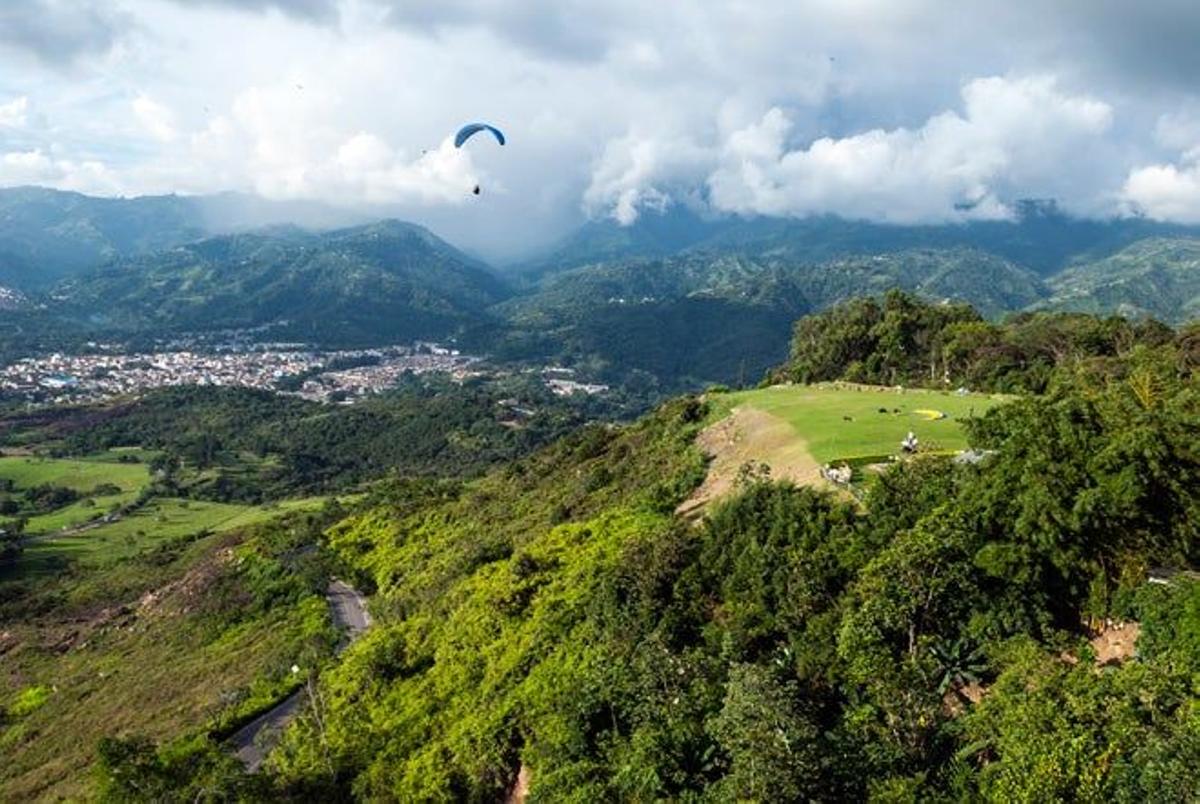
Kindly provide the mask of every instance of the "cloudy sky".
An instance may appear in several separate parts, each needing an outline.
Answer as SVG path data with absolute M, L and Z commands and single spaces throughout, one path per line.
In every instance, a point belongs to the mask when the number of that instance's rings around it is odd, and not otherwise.
M 0 10 L 0 185 L 38 184 L 108 195 L 239 190 L 279 199 L 305 199 L 418 220 L 468 247 L 500 259 L 539 247 L 591 216 L 628 223 L 677 202 L 716 214 L 796 216 L 825 212 L 899 223 L 1007 216 L 1013 199 L 1050 196 L 1080 216 L 1137 215 L 1200 223 L 1200 7 L 1183 0 L 1011 0 L 1007 3 L 929 0 L 806 0 L 802 2 L 577 0 L 4 0 Z M 494 122 L 510 136 L 506 148 L 481 137 L 457 151 L 449 140 L 458 125 L 476 119 Z

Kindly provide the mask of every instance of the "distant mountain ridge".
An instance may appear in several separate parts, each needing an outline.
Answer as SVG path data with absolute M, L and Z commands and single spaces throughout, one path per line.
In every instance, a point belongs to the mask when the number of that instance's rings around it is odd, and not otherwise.
M 810 264 L 785 257 L 692 253 L 664 258 L 632 258 L 589 265 L 545 277 L 536 291 L 513 297 L 495 309 L 510 327 L 510 340 L 492 341 L 492 348 L 509 357 L 531 358 L 548 352 L 567 362 L 581 362 L 605 379 L 620 383 L 631 370 L 674 379 L 683 386 L 754 379 L 781 360 L 795 319 L 860 295 L 881 295 L 897 286 L 935 301 L 969 301 L 992 318 L 1037 303 L 1048 293 L 1038 276 L 1000 257 L 966 248 L 918 249 Z
M 13 289 L 10 320 L 0 333 L 1 353 L 17 354 L 63 342 L 55 333 L 150 335 L 275 324 L 273 335 L 323 345 L 360 345 L 459 336 L 465 347 L 503 359 L 566 363 L 608 382 L 661 382 L 671 389 L 752 378 L 781 361 L 793 320 L 851 298 L 901 288 L 932 301 L 968 301 L 990 319 L 1033 308 L 1152 315 L 1177 325 L 1200 312 L 1200 229 L 1135 218 L 1088 220 L 1067 217 L 1050 202 L 1023 202 L 1013 220 L 903 227 L 820 215 L 802 219 L 708 217 L 681 205 L 644 213 L 631 227 L 604 220 L 587 223 L 543 260 L 498 273 L 419 226 L 392 220 L 322 231 L 286 223 L 288 217 L 322 216 L 320 208 L 263 202 L 246 196 L 101 199 L 35 188 L 0 190 L 0 287 Z M 214 235 L 212 227 L 239 230 Z
M 446 336 L 478 321 L 489 307 L 508 295 L 505 285 L 478 263 L 421 227 L 397 221 L 386 221 L 319 234 L 285 227 L 251 233 L 213 237 L 144 256 L 117 260 L 96 271 L 67 281 L 53 291 L 60 309 L 97 325 L 126 330 L 194 330 L 247 327 L 281 322 L 280 334 L 325 343 L 369 343 Z
M 628 227 L 609 219 L 590 221 L 560 244 L 552 253 L 520 267 L 517 272 L 536 277 L 597 262 L 634 257 L 658 257 L 688 254 L 738 253 L 750 256 L 769 256 L 815 263 L 857 256 L 921 249 L 969 248 L 996 255 L 1045 277 L 1080 261 L 1097 260 L 1145 237 L 1200 237 L 1200 228 L 1133 217 L 1102 219 L 1077 218 L 1064 213 L 1051 201 L 1028 200 L 1017 203 L 1012 220 L 976 221 L 960 223 L 903 225 L 842 218 L 834 215 L 814 215 L 802 218 L 737 217 L 709 218 L 676 204 L 661 211 L 646 210 Z
M 1200 318 L 1200 238 L 1168 238 L 1156 237 L 1138 241 L 1104 259 L 1072 266 L 1049 280 L 1051 294 L 1043 306 L 1050 308 L 1095 313 L 1115 313 L 1132 317 L 1152 316 L 1171 323 L 1181 323 Z
M 362 219 L 358 215 L 304 202 L 275 202 L 239 193 L 198 196 L 163 195 L 126 198 L 104 198 L 39 187 L 0 188 L 0 283 L 28 292 L 44 290 L 61 280 L 96 267 L 110 260 L 147 254 L 214 235 L 282 223 L 322 224 L 338 223 L 342 225 Z

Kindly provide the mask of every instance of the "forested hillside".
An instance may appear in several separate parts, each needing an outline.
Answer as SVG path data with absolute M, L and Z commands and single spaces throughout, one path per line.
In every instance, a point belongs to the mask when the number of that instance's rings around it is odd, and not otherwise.
M 1200 1 L 884 2 L 370 0 L 0 0 L 0 801 L 117 804 L 854 804 L 1200 804 Z
M 709 254 L 656 260 L 638 259 L 601 263 L 548 277 L 539 289 L 505 302 L 495 310 L 504 321 L 501 338 L 490 335 L 479 343 L 500 359 L 552 358 L 588 369 L 589 373 L 615 383 L 630 382 L 632 371 L 651 375 L 668 391 L 700 387 L 708 382 L 753 383 L 783 358 L 788 329 L 797 317 L 859 295 L 880 294 L 898 286 L 935 301 L 946 299 L 971 302 L 992 319 L 1040 300 L 1045 295 L 1041 281 L 1029 271 L 988 254 L 965 249 L 904 251 L 811 264 L 783 258 Z
M 734 492 L 694 524 L 674 512 L 705 475 L 704 457 L 693 441 L 710 417 L 705 399 L 680 398 L 628 428 L 590 428 L 464 487 L 398 483 L 386 502 L 331 527 L 324 540 L 343 570 L 373 592 L 378 624 L 322 677 L 319 697 L 254 784 L 263 796 L 496 800 L 522 779 L 533 801 L 712 797 L 719 800 L 978 799 L 1187 800 L 1196 788 L 1200 741 L 1197 695 L 1200 586 L 1194 579 L 1200 509 L 1200 395 L 1186 339 L 1163 329 L 1159 338 L 1116 339 L 1118 350 L 1068 350 L 1045 370 L 1044 393 L 1023 396 L 964 423 L 979 461 L 920 454 L 865 482 L 859 503 L 839 494 L 778 482 L 749 467 Z M 200 789 L 250 790 L 238 776 L 198 775 L 165 752 L 154 765 L 184 797 Z M 118 763 L 107 770 L 110 795 L 136 797 L 137 769 Z M 933 306 L 931 330 L 980 322 L 974 311 Z M 1128 323 L 1066 318 L 1083 342 Z
M 0 444 L 55 456 L 80 456 L 135 446 L 155 453 L 154 468 L 178 494 L 222 501 L 260 502 L 285 496 L 341 491 L 390 473 L 422 476 L 469 477 L 525 454 L 580 425 L 590 412 L 582 401 L 560 400 L 539 383 L 516 380 L 495 383 L 477 382 L 464 386 L 436 380 L 409 380 L 393 391 L 350 406 L 333 406 L 251 389 L 204 387 L 165 388 L 140 397 L 98 406 L 10 413 L 0 418 Z
M 329 621 L 322 596 L 329 571 L 325 556 L 309 547 L 336 508 L 288 514 L 281 508 L 222 524 L 218 504 L 194 503 L 170 516 L 143 516 L 121 535 L 92 531 L 84 539 L 100 540 L 106 549 L 46 550 L 45 561 L 0 565 L 0 690 L 0 743 L 6 760 L 0 764 L 0 796 L 5 800 L 97 800 L 96 768 L 110 736 L 132 733 L 159 740 L 175 740 L 182 734 L 228 733 L 295 689 L 331 657 L 337 636 Z M 209 756 L 237 772 L 236 760 L 215 749 Z M 205 737 L 190 737 L 179 744 L 204 747 Z M 151 798 L 145 786 L 125 801 Z M 200 764 L 193 749 L 188 759 L 194 772 Z
M 76 316 L 101 327 L 162 332 L 254 327 L 274 324 L 277 335 L 328 344 L 384 343 L 443 338 L 476 321 L 487 307 L 505 297 L 504 285 L 475 262 L 421 228 L 392 220 L 376 224 L 317 235 L 291 229 L 213 238 L 146 257 L 120 261 L 58 287 L 54 298 Z
M 206 231 L 194 203 L 176 196 L 128 200 L 96 198 L 34 187 L 0 189 L 0 283 L 27 290 L 43 290 L 64 277 L 88 269 L 116 256 L 144 253 L 202 237 Z
M 1083 262 L 1053 277 L 1049 283 L 1053 293 L 1044 306 L 1087 312 L 1111 312 L 1129 316 L 1151 316 L 1173 323 L 1184 323 L 1200 317 L 1200 240 L 1192 238 L 1152 238 L 1139 241 L 1102 260 Z
M 1183 373 L 1200 367 L 1200 335 L 1195 324 L 1176 331 L 1153 319 L 1129 319 L 1073 313 L 1033 313 L 1017 315 L 1000 324 L 985 321 L 968 305 L 932 304 L 900 291 L 891 291 L 881 299 L 855 299 L 798 321 L 794 327 L 790 359 L 772 375 L 777 379 L 807 382 L 839 379 L 857 382 L 914 385 L 1037 394 L 1047 389 L 1063 368 L 1105 375 L 1123 364 L 1138 349 L 1173 345 Z
M 752 257 L 774 256 L 811 264 L 853 257 L 917 249 L 969 249 L 996 255 L 1043 276 L 1053 274 L 1076 261 L 1101 258 L 1145 237 L 1195 236 L 1197 228 L 1132 217 L 1103 220 L 1078 218 L 1065 213 L 1051 200 L 1026 200 L 1015 203 L 1013 220 L 978 221 L 940 225 L 899 225 L 845 218 L 834 215 L 814 215 L 800 218 L 772 217 L 704 216 L 679 203 L 660 210 L 647 209 L 629 226 L 611 219 L 589 222 L 548 256 L 534 261 L 524 269 L 535 276 L 588 264 L 640 256 L 657 257 L 685 254 L 741 254 Z
M 1069 216 L 1047 201 L 1016 204 L 1013 220 L 904 226 L 820 216 L 792 219 L 706 215 L 680 205 L 646 213 L 628 227 L 609 220 L 589 221 L 553 252 L 507 270 L 490 269 L 418 226 L 392 221 L 325 232 L 282 226 L 252 230 L 255 223 L 286 215 L 305 222 L 338 218 L 301 205 L 271 204 L 243 196 L 103 199 L 24 187 L 0 193 L 0 285 L 26 291 L 0 323 L 0 357 L 78 349 L 89 340 L 124 340 L 142 345 L 166 335 L 270 327 L 265 337 L 337 347 L 458 338 L 465 348 L 509 363 L 565 363 L 594 380 L 661 397 L 714 383 L 751 384 L 786 357 L 782 347 L 792 320 L 853 298 L 902 289 L 929 301 L 969 303 L 991 322 L 1029 310 L 1061 310 L 1146 316 L 1181 325 L 1195 313 L 1195 228 L 1135 218 L 1088 220 Z
M 357 217 L 314 204 L 277 202 L 235 193 L 201 196 L 172 195 L 107 198 L 32 186 L 0 188 L 0 285 L 10 285 L 25 291 L 43 291 L 64 278 L 87 272 L 110 260 L 149 254 L 216 234 L 287 222 L 312 225 L 346 224 Z

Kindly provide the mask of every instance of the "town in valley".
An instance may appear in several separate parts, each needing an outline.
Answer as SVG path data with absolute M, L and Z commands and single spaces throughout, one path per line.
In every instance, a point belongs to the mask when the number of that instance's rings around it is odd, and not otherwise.
M 20 359 L 0 368 L 0 401 L 52 404 L 97 402 L 121 396 L 137 395 L 156 388 L 187 385 L 241 387 L 294 395 L 314 401 L 350 403 L 357 399 L 393 388 L 406 376 L 438 374 L 460 382 L 489 372 L 482 358 L 439 343 L 426 342 L 359 349 L 322 350 L 295 343 L 259 343 L 242 340 L 213 345 L 197 339 L 170 342 L 151 350 L 127 350 L 116 344 L 90 343 L 86 352 L 76 354 L 54 353 Z M 545 384 L 555 395 L 598 394 L 609 390 L 606 385 L 578 381 L 571 369 L 551 366 L 539 370 Z

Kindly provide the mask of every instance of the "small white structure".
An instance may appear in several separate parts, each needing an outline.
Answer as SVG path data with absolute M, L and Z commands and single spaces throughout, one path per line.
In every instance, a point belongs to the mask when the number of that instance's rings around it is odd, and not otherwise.
M 849 485 L 852 477 L 852 468 L 848 465 L 844 464 L 838 467 L 832 467 L 826 464 L 821 470 L 821 474 L 823 478 L 837 485 Z

